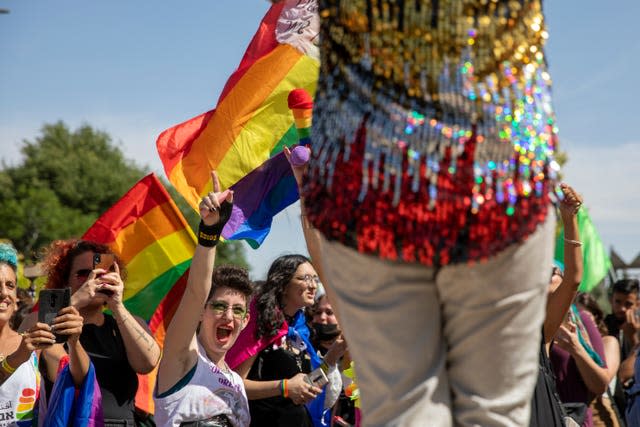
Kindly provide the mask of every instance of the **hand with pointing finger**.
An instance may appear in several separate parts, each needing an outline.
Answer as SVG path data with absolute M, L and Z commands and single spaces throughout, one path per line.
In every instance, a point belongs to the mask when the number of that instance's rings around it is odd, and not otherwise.
M 233 200 L 233 191 L 230 190 L 220 191 L 220 185 L 218 177 L 214 170 L 211 174 L 213 190 L 203 197 L 199 205 L 199 210 L 201 222 L 198 234 L 198 242 L 201 246 L 212 247 L 216 245 L 224 226 L 231 216 Z

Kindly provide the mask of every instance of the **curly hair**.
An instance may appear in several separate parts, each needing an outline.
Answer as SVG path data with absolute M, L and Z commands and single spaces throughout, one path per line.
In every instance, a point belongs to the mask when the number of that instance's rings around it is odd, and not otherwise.
M 259 339 L 264 336 L 270 337 L 275 335 L 285 321 L 283 309 L 284 305 L 283 297 L 286 288 L 300 265 L 306 263 L 310 263 L 309 259 L 303 255 L 295 254 L 293 255 L 285 255 L 278 258 L 272 263 L 269 269 L 265 283 L 261 286 L 260 291 L 256 299 L 257 319 L 256 338 Z
M 88 252 L 103 254 L 113 254 L 112 250 L 108 246 L 88 240 L 68 239 L 70 240 L 55 240 L 45 251 L 44 267 L 47 272 L 47 277 L 46 288 L 51 289 L 58 289 L 67 288 L 69 281 L 69 277 L 73 260 L 78 256 Z M 126 280 L 126 270 L 123 262 L 118 256 L 114 254 L 118 265 L 122 279 Z
M 206 301 L 209 301 L 217 290 L 223 287 L 226 287 L 237 291 L 244 295 L 246 299 L 247 308 L 250 301 L 250 298 L 253 292 L 253 286 L 248 274 L 247 270 L 241 267 L 230 265 L 223 265 L 215 268 L 212 274 L 212 286 Z
M 0 263 L 5 264 L 12 268 L 16 273 L 18 264 L 17 255 L 16 249 L 11 245 L 6 243 L 0 243 Z

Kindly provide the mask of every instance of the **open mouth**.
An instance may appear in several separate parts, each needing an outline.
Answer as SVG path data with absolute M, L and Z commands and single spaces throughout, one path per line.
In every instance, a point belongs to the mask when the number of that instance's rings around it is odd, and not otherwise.
M 6 310 L 8 307 L 9 309 L 10 301 L 4 301 L 0 302 L 0 310 Z
M 218 341 L 224 344 L 225 343 L 229 341 L 233 328 L 224 326 L 216 328 L 216 337 Z

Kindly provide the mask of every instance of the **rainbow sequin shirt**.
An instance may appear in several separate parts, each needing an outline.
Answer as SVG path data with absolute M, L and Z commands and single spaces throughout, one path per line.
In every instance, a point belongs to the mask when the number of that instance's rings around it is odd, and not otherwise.
M 321 67 L 313 114 L 312 156 L 303 187 L 308 218 L 328 238 L 381 258 L 436 266 L 480 260 L 526 238 L 546 217 L 559 166 L 554 159 L 558 133 L 551 101 L 551 84 L 543 49 L 547 35 L 540 1 L 520 0 L 323 0 L 319 1 Z

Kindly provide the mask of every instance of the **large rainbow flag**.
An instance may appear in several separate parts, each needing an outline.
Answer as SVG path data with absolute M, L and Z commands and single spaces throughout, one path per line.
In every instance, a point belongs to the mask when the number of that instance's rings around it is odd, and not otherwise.
M 255 247 L 261 243 L 269 230 L 272 216 L 298 199 L 295 182 L 281 153 L 283 147 L 298 144 L 298 131 L 287 103 L 289 92 L 295 88 L 302 88 L 314 95 L 318 73 L 318 49 L 316 44 L 319 28 L 316 0 L 285 0 L 272 5 L 264 17 L 239 66 L 226 83 L 215 109 L 164 131 L 157 139 L 158 152 L 169 180 L 195 209 L 201 197 L 211 190 L 209 170 L 216 169 L 223 189 L 234 189 L 234 211 L 222 234 L 227 239 L 245 239 Z
M 141 317 L 149 323 L 149 327 L 161 346 L 164 340 L 165 331 L 179 303 L 185 288 L 188 271 L 195 248 L 196 242 L 193 232 L 166 190 L 154 174 L 149 174 L 137 183 L 93 224 L 82 238 L 108 245 L 125 263 L 127 271 L 124 293 L 124 303 L 130 312 Z M 139 375 L 139 387 L 135 405 L 148 413 L 154 413 L 152 394 L 156 371 L 144 376 Z

